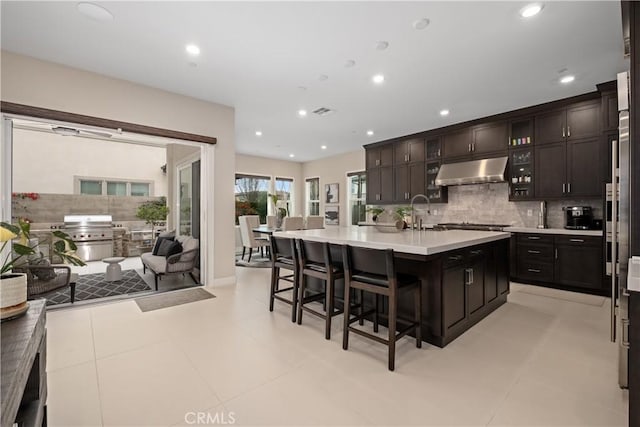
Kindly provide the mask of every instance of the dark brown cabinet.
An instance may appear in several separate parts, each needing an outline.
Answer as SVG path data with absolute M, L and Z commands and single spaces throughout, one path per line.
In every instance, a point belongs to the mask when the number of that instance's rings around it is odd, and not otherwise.
M 442 281 L 443 289 L 443 328 L 444 335 L 468 328 L 468 321 L 480 310 L 485 307 L 486 300 L 485 295 L 485 267 L 487 260 L 486 252 L 488 248 L 473 248 L 467 250 L 449 253 L 443 263 Z
M 535 129 L 536 145 L 563 142 L 572 139 L 577 139 L 598 136 L 600 132 L 600 101 L 589 101 L 576 104 L 565 109 L 560 109 L 539 114 L 535 119 Z
M 388 203 L 393 202 L 393 167 L 379 167 L 377 168 L 373 168 L 367 169 L 367 204 L 371 204 Z
M 602 269 L 603 265 L 602 243 L 602 239 L 586 236 L 555 236 L 555 244 L 554 281 L 559 284 L 573 287 L 586 288 L 600 291 L 603 287 L 603 280 Z
M 561 142 L 560 143 L 541 145 L 535 146 L 535 163 L 534 167 L 535 173 L 535 196 L 540 199 L 551 198 L 561 198 L 564 194 L 566 190 L 566 150 L 565 143 Z
M 568 197 L 572 198 L 579 197 L 601 197 L 603 189 L 602 165 L 603 161 L 602 138 L 597 137 L 550 144 L 535 146 L 535 195 L 537 199 L 559 198 Z
M 566 288 L 573 290 L 583 289 L 600 293 L 606 293 L 606 287 L 603 282 L 603 249 L 601 237 L 573 235 L 529 234 L 517 233 L 516 238 L 516 265 L 515 278 L 520 281 Z
M 448 199 L 448 192 L 447 187 L 443 187 L 435 185 L 435 180 L 442 164 L 441 155 L 442 151 L 440 138 L 431 138 L 426 140 L 426 157 L 427 161 L 425 163 L 426 175 L 425 191 L 424 193 L 432 203 L 446 203 Z
M 488 153 L 498 152 L 502 151 L 506 152 L 509 144 L 509 135 L 507 122 L 499 122 L 490 124 L 478 126 L 473 129 L 473 139 L 471 147 L 471 153 L 475 155 L 480 155 Z
M 407 202 L 414 196 L 418 194 L 424 194 L 425 186 L 425 162 L 418 162 L 404 165 L 396 165 L 394 168 L 394 201 L 399 202 Z
M 442 136 L 442 141 L 444 157 L 446 159 L 458 158 L 463 157 L 467 157 L 471 155 L 472 134 L 470 128 L 465 128 Z
M 601 111 L 602 123 L 602 131 L 608 131 L 617 130 L 619 125 L 618 120 L 618 101 L 616 92 L 607 92 L 603 93 L 601 105 L 602 113 Z
M 411 139 L 408 140 L 397 142 L 393 144 L 394 150 L 394 164 L 402 164 L 414 162 L 424 162 L 425 158 L 425 144 L 424 139 Z
M 533 144 L 534 128 L 534 121 L 533 117 L 522 117 L 510 121 L 509 126 L 510 130 L 509 135 L 509 149 L 518 149 Z
M 385 145 L 366 149 L 366 165 L 367 169 L 369 168 L 376 167 L 393 166 L 393 154 L 394 148 L 393 144 L 387 144 Z
M 509 177 L 510 181 L 509 186 L 509 201 L 530 200 L 534 198 L 534 151 L 532 147 L 514 149 L 509 151 L 509 164 L 510 172 Z

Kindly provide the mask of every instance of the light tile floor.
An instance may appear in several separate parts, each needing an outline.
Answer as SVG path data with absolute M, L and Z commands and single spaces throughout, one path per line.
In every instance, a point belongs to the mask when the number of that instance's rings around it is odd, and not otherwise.
M 617 347 L 608 340 L 608 299 L 542 288 L 513 284 L 509 302 L 444 349 L 426 345 L 417 350 L 410 338 L 399 342 L 395 373 L 387 371 L 385 347 L 353 335 L 349 351 L 341 350 L 341 319 L 336 320 L 331 341 L 324 340 L 322 320 L 306 316 L 301 327 L 290 322 L 288 306 L 278 302 L 273 313 L 268 312 L 269 269 L 237 268 L 238 285 L 208 288 L 217 298 L 142 314 L 134 301 L 48 312 L 48 405 L 50 426 L 83 426 L 194 425 L 198 419 L 209 424 L 270 425 L 344 425 L 573 426 L 627 426 L 628 394 L 617 386 Z

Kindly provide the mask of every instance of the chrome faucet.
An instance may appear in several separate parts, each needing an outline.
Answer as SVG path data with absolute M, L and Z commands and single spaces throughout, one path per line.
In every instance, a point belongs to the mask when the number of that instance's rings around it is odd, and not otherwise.
M 424 198 L 426 201 L 428 206 L 427 209 L 427 214 L 431 216 L 430 205 L 430 201 L 428 197 L 426 195 L 422 194 L 418 194 L 414 196 L 413 196 L 410 203 L 412 222 L 412 229 L 415 229 L 416 225 L 416 217 L 414 209 L 414 203 L 417 198 Z

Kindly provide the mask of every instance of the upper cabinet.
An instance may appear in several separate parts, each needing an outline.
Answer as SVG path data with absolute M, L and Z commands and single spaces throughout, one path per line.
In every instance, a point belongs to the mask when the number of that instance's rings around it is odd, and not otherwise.
M 473 140 L 471 148 L 471 152 L 476 155 L 481 154 L 503 151 L 507 151 L 509 140 L 508 123 L 505 121 L 478 126 L 473 128 Z
M 401 164 L 417 162 L 423 162 L 425 159 L 425 139 L 417 138 L 396 142 L 394 145 L 394 164 Z
M 602 131 L 610 131 L 617 130 L 619 125 L 618 120 L 618 101 L 616 92 L 607 92 L 603 93 L 601 105 L 602 111 Z
M 600 102 L 596 100 L 576 104 L 567 108 L 555 110 L 539 114 L 535 119 L 535 127 L 536 145 L 561 142 L 583 138 L 597 136 L 600 134 Z
M 464 128 L 464 129 L 445 134 L 441 137 L 442 142 L 444 157 L 446 159 L 456 158 L 457 157 L 470 156 L 471 152 L 472 134 L 470 128 Z
M 381 146 L 371 148 L 367 148 L 366 153 L 366 168 L 389 166 L 393 165 L 394 144 L 386 144 Z

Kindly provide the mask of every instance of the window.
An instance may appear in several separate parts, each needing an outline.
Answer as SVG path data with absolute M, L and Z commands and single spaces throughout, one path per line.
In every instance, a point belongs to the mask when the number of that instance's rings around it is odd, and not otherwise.
M 238 224 L 238 217 L 244 215 L 260 215 L 260 223 L 265 223 L 267 214 L 267 197 L 270 185 L 271 178 L 262 176 L 244 175 L 237 174 L 235 180 L 235 199 L 236 211 L 235 216 L 236 224 Z
M 293 179 L 276 177 L 275 182 L 275 193 L 278 197 L 279 203 L 278 207 L 282 207 L 286 209 L 288 215 L 293 215 Z
M 95 195 L 102 195 L 102 181 L 88 180 L 80 180 L 80 194 Z
M 93 195 L 133 196 L 142 196 L 149 197 L 152 193 L 152 182 L 135 182 L 127 180 L 100 178 L 85 178 L 75 177 L 76 194 Z
M 351 225 L 357 225 L 359 221 L 366 221 L 366 173 L 364 172 L 347 173 L 348 199 L 348 206 L 350 221 Z
M 309 178 L 305 180 L 306 188 L 306 215 L 320 215 L 320 189 L 319 178 Z

